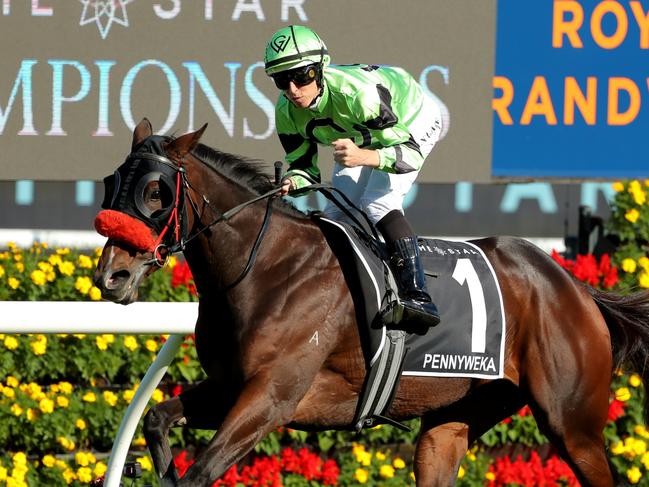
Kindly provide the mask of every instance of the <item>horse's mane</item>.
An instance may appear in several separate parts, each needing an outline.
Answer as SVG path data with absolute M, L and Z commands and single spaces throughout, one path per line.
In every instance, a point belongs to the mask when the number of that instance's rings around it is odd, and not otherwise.
M 269 191 L 274 188 L 274 183 L 268 175 L 266 164 L 262 161 L 219 151 L 203 144 L 199 143 L 191 153 L 202 162 L 212 169 L 226 176 L 235 182 L 251 190 L 256 194 L 260 195 Z M 309 217 L 297 209 L 291 204 L 281 199 L 276 199 L 276 204 L 278 208 L 298 218 L 307 218 Z

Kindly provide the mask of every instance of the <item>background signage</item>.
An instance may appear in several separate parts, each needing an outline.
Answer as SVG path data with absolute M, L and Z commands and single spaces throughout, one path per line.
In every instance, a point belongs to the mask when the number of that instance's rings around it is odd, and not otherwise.
M 571 0 L 538 1 L 498 0 L 494 109 L 493 174 L 500 177 L 622 178 L 648 177 L 649 173 L 649 157 L 647 147 L 649 128 L 649 2 L 636 0 L 615 1 Z
M 114 170 L 127 154 L 134 125 L 146 115 L 156 130 L 166 133 L 183 133 L 209 123 L 204 142 L 221 150 L 270 161 L 283 158 L 283 152 L 274 132 L 274 104 L 279 92 L 263 72 L 262 60 L 265 43 L 275 30 L 290 23 L 307 24 L 316 30 L 326 42 L 335 64 L 362 62 L 399 65 L 411 72 L 427 91 L 438 96 L 451 112 L 451 131 L 427 163 L 421 181 L 488 179 L 490 174 L 492 77 L 496 1 L 446 0 L 197 0 L 0 0 L 0 43 L 4 59 L 0 77 L 0 179 L 73 180 L 99 180 Z
M 272 162 L 284 156 L 275 134 L 273 107 L 279 92 L 263 72 L 262 57 L 265 42 L 275 30 L 290 23 L 306 24 L 318 31 L 327 43 L 334 63 L 365 62 L 403 66 L 417 78 L 424 89 L 446 105 L 452 118 L 448 135 L 429 156 L 419 182 L 487 182 L 525 178 L 596 178 L 649 177 L 645 142 L 649 124 L 649 0 L 547 0 L 532 2 L 511 0 L 227 0 L 0 0 L 0 41 L 3 57 L 0 86 L 0 180 L 99 180 L 114 169 L 127 153 L 133 126 L 146 115 L 160 133 L 182 133 L 210 123 L 203 142 L 222 150 Z M 325 149 L 321 158 L 325 178 L 329 171 L 330 151 Z

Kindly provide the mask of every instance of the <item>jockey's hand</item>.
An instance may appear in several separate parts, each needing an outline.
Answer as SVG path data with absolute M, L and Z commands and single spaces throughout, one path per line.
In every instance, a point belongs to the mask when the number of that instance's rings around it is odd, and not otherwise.
M 291 190 L 295 189 L 294 185 L 291 179 L 289 178 L 284 178 L 281 183 L 282 185 L 280 190 L 279 193 L 280 196 L 286 196 Z
M 365 149 L 361 149 L 350 139 L 338 139 L 333 142 L 332 145 L 334 149 L 334 161 L 347 167 L 365 166 L 374 167 L 379 167 L 379 156 L 377 150 Z

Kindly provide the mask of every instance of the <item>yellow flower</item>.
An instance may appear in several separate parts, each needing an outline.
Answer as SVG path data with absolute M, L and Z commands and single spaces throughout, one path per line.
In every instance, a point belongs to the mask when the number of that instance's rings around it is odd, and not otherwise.
M 103 397 L 106 402 L 112 407 L 116 405 L 118 398 L 116 394 L 111 391 L 104 391 L 103 393 Z
M 634 260 L 630 258 L 625 258 L 622 262 L 622 269 L 627 273 L 634 273 L 636 270 L 637 266 L 635 260 Z
M 641 458 L 641 462 L 645 468 L 645 469 L 649 470 L 649 451 L 648 453 L 644 453 Z
M 152 463 L 149 457 L 148 456 L 144 456 L 137 459 L 138 462 L 142 465 L 142 469 L 146 471 L 152 471 L 153 467 Z
M 26 416 L 29 421 L 33 421 L 35 420 L 37 415 L 36 414 L 32 408 L 28 408 L 26 412 Z
M 65 437 L 58 437 L 57 440 L 60 445 L 64 448 L 69 451 L 73 451 L 75 448 L 75 446 L 74 442 Z
M 19 253 L 14 253 L 13 257 L 15 262 L 21 262 L 23 258 L 23 256 L 22 254 L 18 252 Z
M 22 452 L 18 452 L 16 453 L 15 453 L 12 459 L 14 465 L 26 465 L 27 461 L 26 453 Z
M 641 288 L 649 288 L 649 272 L 645 271 L 644 271 L 639 274 L 638 278 L 638 282 Z
M 631 397 L 631 394 L 629 389 L 625 387 L 619 387 L 615 392 L 615 398 L 620 401 L 624 402 L 628 401 Z
M 4 340 L 4 345 L 7 349 L 11 350 L 15 350 L 18 346 L 19 344 L 16 338 L 12 336 L 7 336 Z
M 14 388 L 19 386 L 19 382 L 18 379 L 13 376 L 9 375 L 11 376 L 7 376 L 6 381 L 5 381 L 7 386 L 12 387 Z
M 48 454 L 43 457 L 42 462 L 46 467 L 50 468 L 54 466 L 56 462 L 56 460 L 54 456 Z
M 30 277 L 31 279 L 36 285 L 40 286 L 44 285 L 47 281 L 47 278 L 45 273 L 39 269 L 37 269 L 31 272 Z
M 89 461 L 88 455 L 84 452 L 78 451 L 75 455 L 75 459 L 76 463 L 80 466 L 88 466 L 90 462 Z
M 642 474 L 638 467 L 634 466 L 628 470 L 627 471 L 627 477 L 629 481 L 633 484 L 637 484 L 642 477 Z
M 59 255 L 66 255 L 70 253 L 70 249 L 66 247 L 67 248 L 60 248 L 56 250 L 56 253 Z
M 5 271 L 3 267 L 0 264 L 0 278 L 1 278 L 5 275 Z
M 96 395 L 93 393 L 95 392 L 88 392 L 82 397 L 83 401 L 91 403 L 94 402 L 96 402 Z
M 635 208 L 628 210 L 625 214 L 625 219 L 632 223 L 635 223 L 638 219 L 640 215 L 639 211 Z
M 62 473 L 62 474 L 65 481 L 68 485 L 72 483 L 76 478 L 76 475 L 74 471 L 68 468 Z
M 649 271 L 649 258 L 645 257 L 647 256 L 643 256 L 638 259 L 638 265 L 644 269 L 645 271 Z
M 639 387 L 642 383 L 642 379 L 641 378 L 638 374 L 633 374 L 629 377 L 628 381 L 630 385 L 635 388 Z
M 35 341 L 30 342 L 30 346 L 35 355 L 42 355 L 46 353 L 47 347 L 47 337 L 44 335 L 38 334 Z
M 69 406 L 69 400 L 67 397 L 63 396 L 57 396 L 56 401 L 57 405 L 62 408 L 65 408 Z
M 16 403 L 14 403 L 11 407 L 11 413 L 18 417 L 19 416 L 23 413 L 23 409 Z
M 377 460 L 382 461 L 384 461 L 386 459 L 386 455 L 382 452 L 378 451 L 377 450 L 376 455 Z
M 133 398 L 135 394 L 135 391 L 130 389 L 123 391 L 123 396 L 124 400 L 128 403 L 130 403 Z
M 7 471 L 8 470 L 4 467 L 0 466 L 0 481 L 6 480 L 8 476 Z
M 641 205 L 645 203 L 646 199 L 646 195 L 639 181 L 635 180 L 629 183 L 628 191 L 633 197 L 636 204 Z
M 52 413 L 54 410 L 54 402 L 47 398 L 43 398 L 39 403 L 39 408 L 43 413 L 48 414 Z
M 402 469 L 406 467 L 406 464 L 404 460 L 399 457 L 395 457 L 392 463 L 395 468 L 398 469 Z
M 162 402 L 164 400 L 164 396 L 163 392 L 159 389 L 155 389 L 155 390 L 152 395 L 152 400 L 158 403 Z
M 65 261 L 61 262 L 58 266 L 59 271 L 62 275 L 67 276 L 71 276 L 74 272 L 75 268 L 74 264 L 70 261 Z
M 460 466 L 458 472 L 457 478 L 462 479 L 464 477 L 465 473 L 465 468 L 464 470 L 463 466 Z
M 71 383 L 67 382 L 60 382 L 58 385 L 60 389 L 61 392 L 67 394 L 71 394 L 73 390 L 73 387 Z
M 52 271 L 53 269 L 52 265 L 48 262 L 44 261 L 42 261 L 38 263 L 37 266 L 40 270 L 46 273 Z
M 363 484 L 367 482 L 369 477 L 368 472 L 364 469 L 359 468 L 355 470 L 354 476 L 355 480 L 359 482 L 361 484 Z
M 107 350 L 108 346 L 108 344 L 105 339 L 102 335 L 98 335 L 95 340 L 96 341 L 96 345 L 99 350 Z
M 91 269 L 93 266 L 92 259 L 88 256 L 81 254 L 83 255 L 79 255 L 77 262 L 79 266 L 80 267 L 84 269 Z
M 176 256 L 172 256 L 168 259 L 167 263 L 167 267 L 168 265 L 169 269 L 173 269 L 177 264 L 178 259 L 177 258 Z
M 628 190 L 631 193 L 641 190 L 641 185 L 639 181 L 638 180 L 634 180 L 629 183 Z
M 18 288 L 20 285 L 20 281 L 17 279 L 13 277 L 9 277 L 7 281 L 8 286 L 12 289 L 14 290 Z
M 82 419 L 80 418 L 75 421 L 75 426 L 80 430 L 85 430 L 86 428 L 86 422 Z
M 18 272 L 23 273 L 25 269 L 24 264 L 21 262 L 19 262 L 15 264 L 15 267 Z
M 124 337 L 124 346 L 128 349 L 132 351 L 135 351 L 138 347 L 137 339 L 133 336 L 129 335 Z
M 394 477 L 394 472 L 395 472 L 394 468 L 390 465 L 382 465 L 379 470 L 379 473 L 381 477 L 386 478 L 390 478 Z
M 144 437 L 140 436 L 139 436 L 135 438 L 134 439 L 132 443 L 135 446 L 146 446 L 146 441 Z
M 639 424 L 634 427 L 634 433 L 645 438 L 649 438 L 649 432 L 644 425 Z
M 646 452 L 647 448 L 647 445 L 645 441 L 641 440 L 638 439 L 633 442 L 632 448 L 635 455 L 642 455 Z
M 75 284 L 75 288 L 82 294 L 88 294 L 88 293 L 92 287 L 92 282 L 89 276 L 81 276 L 76 278 Z
M 104 462 L 99 462 L 95 465 L 94 469 L 93 473 L 94 473 L 96 477 L 100 477 L 104 475 L 105 474 L 107 470 L 107 466 Z
M 624 184 L 621 182 L 617 181 L 612 184 L 612 186 L 613 190 L 619 193 L 620 192 L 624 190 Z
M 148 351 L 153 352 L 157 351 L 158 347 L 158 345 L 156 341 L 151 339 L 147 339 L 145 343 L 145 347 Z
M 96 301 L 102 300 L 101 299 L 101 292 L 96 286 L 92 286 L 90 289 L 88 294 L 91 300 Z
M 7 387 L 3 387 L 2 392 L 3 395 L 9 398 L 14 398 L 15 396 L 15 392 L 13 388 Z
M 494 473 L 492 472 L 487 472 L 485 475 L 485 479 L 490 481 L 494 481 L 496 477 Z

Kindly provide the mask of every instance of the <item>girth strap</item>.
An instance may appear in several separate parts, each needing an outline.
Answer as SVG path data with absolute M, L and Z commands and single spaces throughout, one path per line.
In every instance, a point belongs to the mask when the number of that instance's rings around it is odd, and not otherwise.
M 359 432 L 364 428 L 374 426 L 378 424 L 390 424 L 405 431 L 410 431 L 410 428 L 386 416 L 396 393 L 405 357 L 408 351 L 405 345 L 406 332 L 399 330 L 387 330 L 387 339 L 379 358 L 367 372 L 363 386 L 361 397 L 358 404 L 354 422 L 355 429 Z

